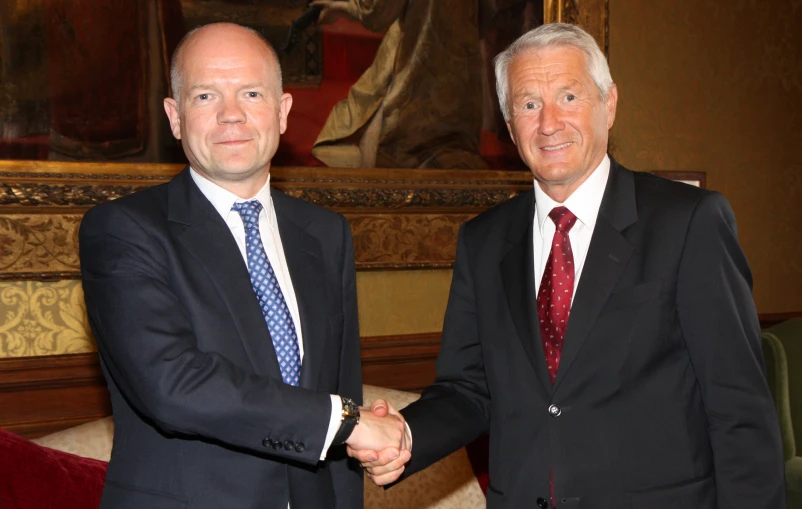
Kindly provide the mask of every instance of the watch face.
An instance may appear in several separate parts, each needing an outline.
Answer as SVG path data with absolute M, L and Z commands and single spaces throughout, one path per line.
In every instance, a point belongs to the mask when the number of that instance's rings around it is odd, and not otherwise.
M 354 401 L 348 398 L 342 398 L 343 408 L 344 412 L 349 415 L 359 415 L 359 408 Z

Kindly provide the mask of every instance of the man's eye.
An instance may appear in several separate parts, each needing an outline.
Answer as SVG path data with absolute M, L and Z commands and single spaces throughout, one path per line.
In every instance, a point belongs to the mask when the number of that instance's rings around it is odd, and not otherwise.
M 566 97 L 566 101 L 571 102 L 575 101 L 577 99 L 575 95 L 573 94 L 568 94 Z
M 209 99 L 210 95 L 211 94 L 200 94 L 198 97 L 198 99 L 204 101 Z
M 527 102 L 524 106 L 524 108 L 530 110 L 535 109 L 535 104 L 532 102 Z
M 247 97 L 252 98 L 257 98 L 261 95 L 257 92 L 248 92 L 247 95 Z

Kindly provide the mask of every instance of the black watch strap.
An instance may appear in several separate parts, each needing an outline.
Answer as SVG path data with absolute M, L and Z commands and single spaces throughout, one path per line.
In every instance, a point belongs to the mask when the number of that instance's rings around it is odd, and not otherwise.
M 342 417 L 340 426 L 332 441 L 332 445 L 342 445 L 349 438 L 359 421 L 359 408 L 353 400 L 342 397 Z

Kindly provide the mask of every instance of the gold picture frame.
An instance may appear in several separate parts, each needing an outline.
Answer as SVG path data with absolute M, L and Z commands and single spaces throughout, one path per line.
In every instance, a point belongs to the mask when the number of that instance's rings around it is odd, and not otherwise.
M 609 44 L 609 0 L 544 0 L 544 23 L 563 22 L 579 25 L 594 37 L 605 54 L 609 56 L 608 50 Z

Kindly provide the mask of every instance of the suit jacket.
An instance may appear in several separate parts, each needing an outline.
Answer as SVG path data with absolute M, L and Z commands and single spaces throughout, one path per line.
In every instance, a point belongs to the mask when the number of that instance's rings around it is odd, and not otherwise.
M 560 509 L 666 508 L 691 507 L 698 509 L 778 509 L 784 506 L 784 475 L 778 421 L 765 378 L 757 313 L 751 295 L 751 274 L 744 255 L 737 242 L 734 215 L 722 195 L 625 169 L 614 161 L 572 307 L 555 384 L 550 383 L 540 337 L 534 280 L 533 249 L 534 190 L 516 197 L 470 221 L 461 229 L 435 382 L 418 401 L 403 411 L 413 433 L 412 459 L 404 475 L 412 474 L 484 432 L 490 432 L 488 508 L 542 507 L 549 499 L 549 475 L 553 471 L 555 502 Z
M 265 320 L 252 290 L 246 265 L 227 225 L 185 171 L 170 182 L 96 207 L 87 213 L 80 228 L 80 253 L 87 310 L 110 391 L 115 421 L 114 443 L 101 508 L 239 508 L 286 509 L 289 499 L 293 509 L 362 508 L 362 474 L 340 447 L 329 450 L 330 461 L 319 462 L 331 414 L 330 394 L 339 394 L 361 402 L 361 380 L 353 250 L 349 225 L 342 216 L 272 190 L 278 224 L 300 311 L 305 353 L 299 387 L 284 385 Z

